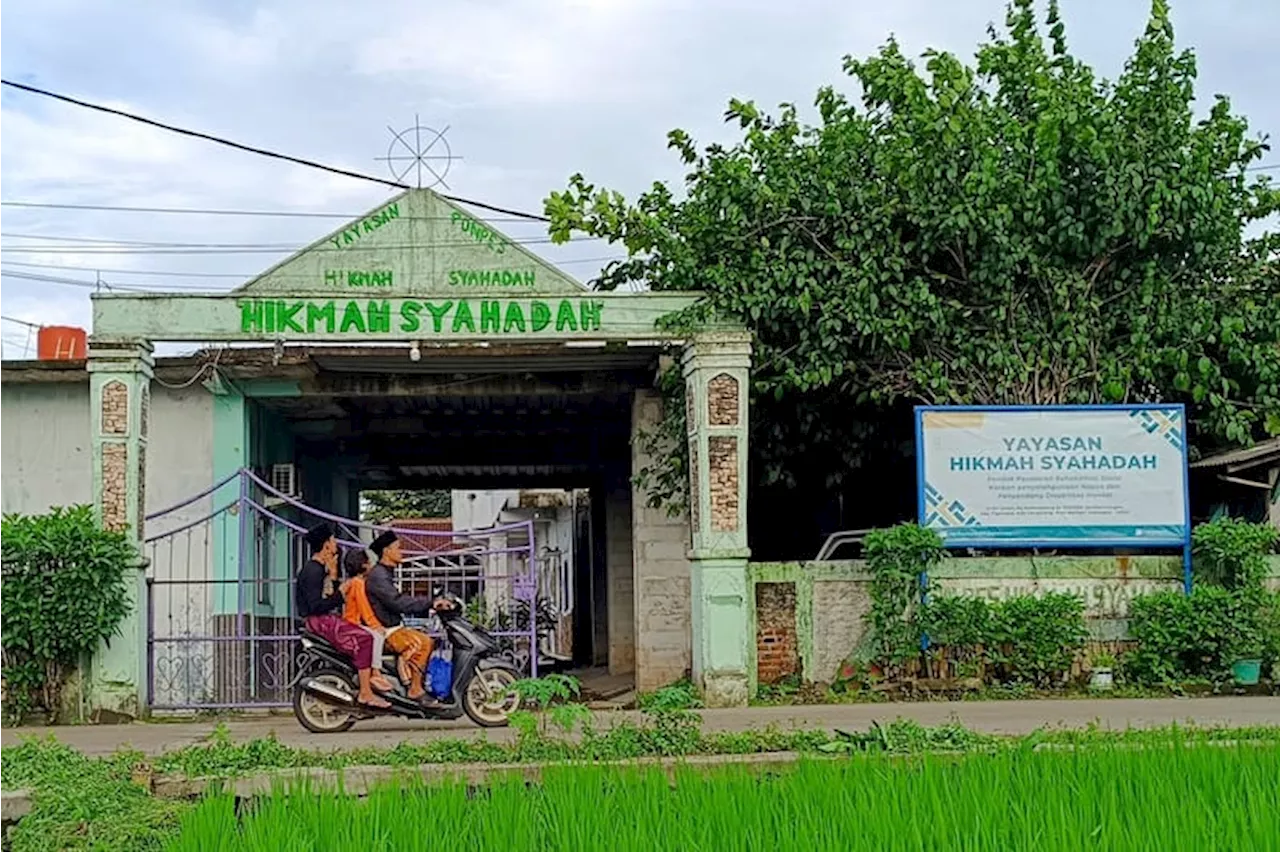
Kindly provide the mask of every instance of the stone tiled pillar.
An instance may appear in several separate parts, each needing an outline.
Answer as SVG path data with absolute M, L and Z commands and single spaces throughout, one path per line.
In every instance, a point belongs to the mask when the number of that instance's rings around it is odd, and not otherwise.
M 708 706 L 738 706 L 747 704 L 749 687 L 748 671 L 749 615 L 746 574 L 748 556 L 747 521 L 748 401 L 751 343 L 747 332 L 718 332 L 699 335 L 688 345 L 683 356 L 690 463 L 691 588 L 692 610 L 693 676 Z
M 145 562 L 142 556 L 144 535 L 146 454 L 153 359 L 151 345 L 146 341 L 110 342 L 90 340 L 89 357 L 94 506 L 96 520 L 106 529 L 125 532 L 138 546 L 138 558 L 132 566 L 127 591 L 130 598 L 130 611 L 120 626 L 120 632 L 94 654 L 91 665 L 90 702 L 94 710 L 136 716 L 145 711 L 146 683 L 146 631 Z

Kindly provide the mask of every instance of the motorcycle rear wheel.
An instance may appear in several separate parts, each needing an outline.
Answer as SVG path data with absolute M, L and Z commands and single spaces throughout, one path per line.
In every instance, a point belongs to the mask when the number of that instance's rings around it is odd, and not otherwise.
M 520 674 L 513 668 L 503 665 L 476 670 L 463 691 L 462 698 L 463 710 L 470 719 L 481 727 L 503 727 L 509 724 L 509 716 L 520 708 L 520 697 L 510 690 L 512 686 L 520 678 Z
M 295 716 L 301 725 L 310 732 L 319 734 L 344 732 L 353 726 L 357 718 L 354 713 L 344 708 L 327 703 L 307 692 L 302 685 L 303 680 L 314 680 L 322 684 L 355 694 L 356 689 L 346 676 L 339 672 L 331 669 L 323 669 L 310 676 L 304 676 L 294 688 L 293 699 L 293 708 Z

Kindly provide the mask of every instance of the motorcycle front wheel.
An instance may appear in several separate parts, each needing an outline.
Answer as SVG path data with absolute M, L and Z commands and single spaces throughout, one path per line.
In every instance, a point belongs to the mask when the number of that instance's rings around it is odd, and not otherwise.
M 520 698 L 512 689 L 512 685 L 521 677 L 515 669 L 503 665 L 476 670 L 463 692 L 462 700 L 464 712 L 476 724 L 483 727 L 502 727 L 508 725 L 510 715 L 520 709 Z
M 321 670 L 312 675 L 304 676 L 294 688 L 293 697 L 293 709 L 296 718 L 305 729 L 313 733 L 341 733 L 351 728 L 356 720 L 355 714 L 345 708 L 330 704 L 307 692 L 302 685 L 302 681 L 309 679 L 326 686 L 354 694 L 355 688 L 345 675 L 333 670 Z

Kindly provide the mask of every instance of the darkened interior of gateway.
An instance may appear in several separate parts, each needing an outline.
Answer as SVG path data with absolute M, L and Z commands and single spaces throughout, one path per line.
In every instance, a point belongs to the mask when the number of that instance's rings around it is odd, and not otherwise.
M 269 381 L 241 380 L 251 398 L 248 412 L 253 464 L 262 471 L 284 460 L 296 464 L 304 501 L 308 504 L 344 517 L 357 517 L 360 491 L 371 489 L 586 489 L 590 495 L 575 524 L 573 652 L 577 665 L 601 665 L 608 661 L 607 568 L 609 539 L 630 538 L 632 404 L 635 389 L 652 387 L 660 353 L 655 348 L 604 347 L 532 353 L 424 350 L 415 362 L 402 349 L 296 349 L 270 359 Z M 250 377 L 254 358 L 244 351 L 232 373 Z M 628 511 L 606 513 L 606 501 L 628 500 Z M 627 518 L 627 529 L 607 529 L 609 523 L 621 526 Z

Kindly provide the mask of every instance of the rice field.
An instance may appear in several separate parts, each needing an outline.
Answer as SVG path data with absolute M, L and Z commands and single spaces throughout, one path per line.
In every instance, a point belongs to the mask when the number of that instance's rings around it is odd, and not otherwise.
M 671 780 L 663 771 L 568 765 L 545 773 L 536 787 L 511 777 L 483 786 L 409 784 L 378 789 L 363 799 L 296 789 L 238 805 L 229 797 L 209 798 L 189 814 L 170 850 L 230 851 L 449 849 L 467 852 L 534 850 L 908 850 L 1233 850 L 1280 850 L 1280 746 L 1274 744 L 1182 745 L 1142 748 L 1108 746 L 1070 750 L 1019 749 L 962 755 L 858 756 L 799 764 L 794 770 L 763 776 L 737 766 L 703 772 L 682 768 Z

